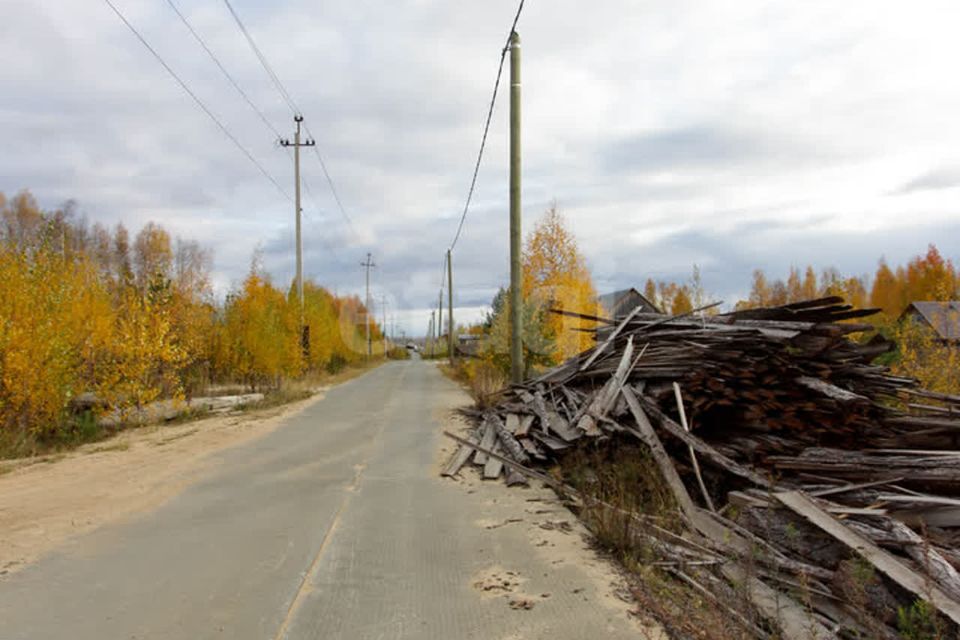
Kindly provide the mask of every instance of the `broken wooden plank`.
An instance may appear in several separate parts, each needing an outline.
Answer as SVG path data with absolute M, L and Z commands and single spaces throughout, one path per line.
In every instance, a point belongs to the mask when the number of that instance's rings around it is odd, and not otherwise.
M 630 336 L 623 350 L 619 364 L 615 372 L 598 393 L 594 395 L 585 412 L 577 421 L 577 427 L 587 435 L 601 435 L 596 421 L 604 418 L 618 396 L 620 389 L 623 385 L 631 368 L 633 349 L 633 337 Z
M 524 415 L 520 420 L 518 425 L 513 432 L 515 436 L 519 437 L 526 436 L 536 417 L 532 415 Z
M 496 431 L 492 423 L 488 420 L 484 420 L 481 429 L 481 433 L 480 446 L 484 449 L 488 450 L 492 448 L 496 440 Z M 477 448 L 474 458 L 474 464 L 483 465 L 487 462 L 487 456 L 482 449 Z
M 522 446 L 513 435 L 496 414 L 490 413 L 488 419 L 495 428 L 500 444 L 507 453 L 515 460 L 520 463 L 524 463 L 528 462 L 528 458 Z
M 960 624 L 960 603 L 953 599 L 939 587 L 920 574 L 914 571 L 894 556 L 882 549 L 870 540 L 855 532 L 825 511 L 808 496 L 801 491 L 774 492 L 775 497 L 783 504 L 808 521 L 855 551 L 882 573 L 917 597 L 928 601 L 941 612 L 956 623 Z
M 477 451 L 481 451 L 489 457 L 497 457 L 505 465 L 520 472 L 528 477 L 540 480 L 552 488 L 565 495 L 577 496 L 578 492 L 574 489 L 545 474 L 540 473 L 505 457 L 501 456 L 490 450 L 486 450 L 482 447 L 456 435 L 447 431 L 443 431 L 444 435 L 464 445 L 468 446 Z
M 483 475 L 484 479 L 495 479 L 499 477 L 503 469 L 503 462 L 496 457 L 488 456 L 484 468 Z M 500 457 L 504 454 L 501 443 L 498 441 L 495 445 L 492 451 Z
M 694 471 L 706 505 L 711 511 L 716 512 L 717 510 L 714 505 L 711 497 L 705 485 L 696 455 L 692 445 L 688 445 L 689 453 Z M 688 424 L 681 391 L 679 383 L 673 381 L 673 388 L 678 409 L 678 413 L 681 421 L 681 425 L 686 433 L 690 433 L 691 430 Z
M 474 450 L 469 445 L 461 445 L 456 453 L 442 472 L 442 476 L 454 477 L 467 461 Z M 473 432 L 468 437 L 468 441 L 478 445 L 478 439 Z

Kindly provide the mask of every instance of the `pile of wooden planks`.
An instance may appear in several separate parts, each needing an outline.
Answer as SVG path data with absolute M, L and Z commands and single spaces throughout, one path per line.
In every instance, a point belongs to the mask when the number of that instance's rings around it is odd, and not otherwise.
M 751 623 L 750 633 L 791 638 L 898 637 L 897 627 L 919 599 L 932 604 L 938 620 L 955 634 L 960 620 L 960 418 L 960 398 L 922 391 L 912 379 L 895 376 L 872 361 L 894 346 L 879 336 L 867 342 L 854 340 L 872 327 L 859 321 L 877 311 L 849 308 L 840 298 L 832 297 L 783 306 L 707 316 L 699 312 L 670 317 L 632 313 L 618 323 L 598 317 L 597 346 L 534 379 L 501 391 L 491 409 L 470 411 L 477 424 L 444 471 L 453 476 L 468 462 L 483 466 L 485 478 L 505 477 L 511 485 L 535 476 L 573 497 L 577 492 L 533 467 L 552 464 L 575 447 L 616 447 L 629 440 L 642 442 L 650 450 L 687 526 L 681 535 L 651 525 L 643 513 L 626 514 L 636 523 L 637 535 L 654 542 L 670 572 L 708 594 L 738 584 L 767 621 L 759 627 Z M 872 567 L 871 597 L 852 605 L 848 572 L 853 562 Z M 594 504 L 590 507 L 616 509 L 614 505 Z

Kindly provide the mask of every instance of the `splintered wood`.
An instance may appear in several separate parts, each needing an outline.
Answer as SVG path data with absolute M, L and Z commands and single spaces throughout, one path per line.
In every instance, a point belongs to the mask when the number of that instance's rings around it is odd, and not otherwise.
M 858 321 L 877 312 L 850 308 L 840 298 L 832 297 L 788 305 L 709 316 L 690 314 L 672 317 L 634 312 L 618 323 L 599 317 L 598 346 L 530 381 L 501 391 L 493 408 L 466 411 L 478 424 L 464 439 L 443 473 L 455 476 L 471 457 L 489 479 L 505 476 L 511 485 L 528 477 L 542 479 L 571 496 L 576 490 L 530 467 L 552 465 L 576 447 L 617 447 L 629 441 L 643 443 L 676 501 L 687 530 L 681 535 L 653 525 L 642 513 L 627 514 L 661 557 L 654 563 L 701 592 L 743 587 L 765 624 L 743 623 L 753 636 L 795 638 L 898 637 L 898 615 L 919 600 L 928 601 L 950 633 L 938 637 L 956 637 L 960 610 L 960 398 L 930 392 L 872 362 L 894 346 L 879 335 L 866 342 L 859 337 L 873 327 Z M 851 562 L 873 566 L 868 621 L 842 587 Z

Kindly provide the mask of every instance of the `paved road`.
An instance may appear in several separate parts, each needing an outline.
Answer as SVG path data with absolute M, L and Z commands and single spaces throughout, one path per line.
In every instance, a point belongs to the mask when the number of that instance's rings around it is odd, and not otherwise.
M 394 362 L 331 390 L 325 398 L 260 440 L 223 452 L 214 471 L 156 511 L 93 532 L 0 582 L 0 639 L 9 640 L 205 639 L 280 639 L 481 638 L 486 639 L 640 637 L 623 615 L 594 601 L 584 569 L 537 556 L 529 536 L 511 525 L 488 530 L 476 523 L 481 507 L 463 485 L 436 477 L 440 426 L 452 407 L 466 402 L 466 397 L 428 362 Z M 474 586 L 477 572 L 496 563 L 529 577 L 528 590 L 552 594 L 529 611 L 511 610 L 504 598 L 489 597 Z

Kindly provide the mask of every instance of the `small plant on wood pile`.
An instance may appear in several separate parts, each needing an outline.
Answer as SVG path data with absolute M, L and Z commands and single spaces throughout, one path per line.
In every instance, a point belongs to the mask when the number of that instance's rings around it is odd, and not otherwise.
M 943 628 L 936 610 L 927 600 L 917 599 L 908 607 L 899 607 L 897 614 L 897 624 L 898 630 L 902 637 L 908 640 L 941 640 L 946 638 Z

